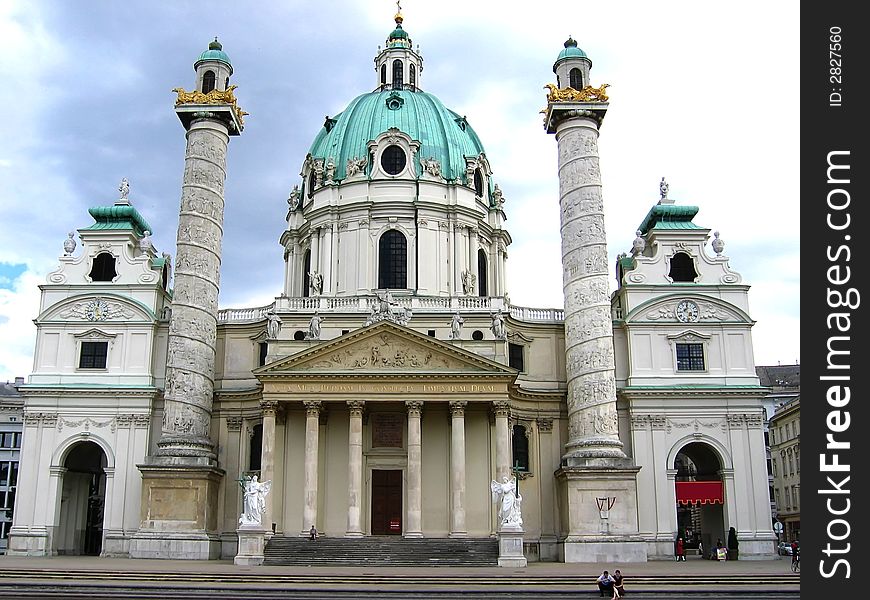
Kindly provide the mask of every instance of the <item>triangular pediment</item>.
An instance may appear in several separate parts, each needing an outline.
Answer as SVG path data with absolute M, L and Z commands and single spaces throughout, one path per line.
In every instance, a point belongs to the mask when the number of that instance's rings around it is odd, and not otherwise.
M 515 376 L 517 371 L 504 365 L 405 327 L 383 321 L 268 364 L 254 371 L 259 378 L 299 374 L 348 374 L 371 375 L 397 373 L 452 373 Z

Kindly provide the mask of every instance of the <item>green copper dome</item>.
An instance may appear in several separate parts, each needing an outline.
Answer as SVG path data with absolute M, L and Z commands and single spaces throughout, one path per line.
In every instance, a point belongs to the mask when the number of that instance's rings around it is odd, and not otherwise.
M 393 126 L 421 144 L 415 163 L 417 176 L 422 175 L 421 158 L 434 158 L 440 162 L 443 177 L 448 180 L 460 179 L 466 169 L 465 156 L 477 156 L 485 151 L 475 132 L 463 117 L 445 107 L 437 97 L 428 93 L 403 90 L 387 90 L 359 95 L 343 112 L 328 120 L 311 145 L 310 152 L 314 158 L 333 159 L 336 167 L 335 180 L 345 179 L 347 159 L 370 158 L 366 145 Z
M 228 65 L 232 71 L 232 66 L 228 55 L 222 50 L 222 46 L 218 41 L 216 37 L 215 40 L 209 43 L 208 49 L 201 54 L 194 65 L 194 69 L 196 69 L 199 63 L 205 61 L 217 61 L 222 62 Z
M 556 64 L 566 58 L 588 58 L 585 52 L 581 49 L 577 47 L 577 42 L 570 37 L 564 44 L 564 49 L 559 54 L 556 60 Z

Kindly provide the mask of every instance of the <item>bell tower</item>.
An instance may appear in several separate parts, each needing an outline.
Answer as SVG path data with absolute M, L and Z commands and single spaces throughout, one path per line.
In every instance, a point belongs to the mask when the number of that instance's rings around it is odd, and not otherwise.
M 216 38 L 194 64 L 196 89 L 192 93 L 176 87 L 175 111 L 186 131 L 187 142 L 180 204 L 175 279 L 169 328 L 162 428 L 156 452 L 139 467 L 143 477 L 143 501 L 140 528 L 131 541 L 130 556 L 138 558 L 206 559 L 220 557 L 220 540 L 217 534 L 217 511 L 218 489 L 224 473 L 217 465 L 214 444 L 210 438 L 214 372 L 227 151 L 230 138 L 242 133 L 244 112 L 238 107 L 229 80 L 233 67 Z
M 608 265 L 601 177 L 598 152 L 599 129 L 609 105 L 604 86 L 593 88 L 588 84 L 591 61 L 570 37 L 553 66 L 560 84 L 544 86 L 550 88 L 544 123 L 547 133 L 555 134 L 558 147 L 558 171 L 560 195 L 567 389 L 568 439 L 556 476 L 569 530 L 562 549 L 565 562 L 646 561 L 646 546 L 638 537 L 636 466 L 626 455 L 619 434 L 612 321 L 608 281 Z

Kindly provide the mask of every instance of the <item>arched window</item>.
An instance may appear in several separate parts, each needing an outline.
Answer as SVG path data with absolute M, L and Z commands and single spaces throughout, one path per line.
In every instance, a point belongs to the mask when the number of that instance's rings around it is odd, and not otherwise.
M 382 64 L 381 66 L 380 73 L 380 81 L 382 85 L 386 85 L 387 81 L 387 69 L 386 64 Z
M 416 85 L 416 69 L 415 65 L 411 64 L 409 67 L 409 82 L 412 88 L 413 89 Z
M 378 288 L 383 289 L 403 289 L 407 287 L 407 242 L 404 235 L 400 232 L 395 230 L 390 230 L 383 235 L 379 241 L 379 265 Z
M 694 282 L 698 275 L 695 269 L 694 262 L 690 256 L 684 252 L 676 252 L 670 260 L 670 269 L 669 276 L 673 282 Z
M 403 89 L 403 66 L 401 60 L 397 59 L 393 61 L 393 71 L 392 86 L 394 90 L 399 90 Z
M 512 445 L 513 449 L 513 462 L 512 467 L 520 471 L 525 472 L 529 472 L 529 458 L 528 439 L 526 435 L 526 428 L 521 425 L 515 425 L 513 428 Z
M 480 169 L 479 168 L 474 171 L 474 185 L 475 191 L 477 196 L 482 198 L 484 194 L 484 179 Z
M 311 252 L 310 249 L 305 251 L 303 261 L 303 268 L 302 297 L 309 297 L 310 293 L 310 276 Z
M 312 169 L 309 175 L 308 182 L 307 191 L 307 195 L 309 199 L 313 197 L 314 190 L 316 182 L 316 175 L 313 169 Z
M 583 84 L 582 71 L 578 68 L 572 68 L 569 73 L 569 86 L 576 90 L 580 90 L 584 87 Z
M 488 296 L 487 279 L 487 263 L 486 252 L 482 249 L 478 249 L 478 278 L 479 296 Z
M 250 438 L 250 444 L 249 467 L 249 471 L 260 471 L 261 467 L 262 446 L 263 436 L 263 427 L 261 423 L 252 427 L 252 434 Z
M 209 70 L 204 73 L 202 83 L 202 92 L 206 94 L 215 89 L 216 83 L 216 77 L 214 71 Z
M 91 272 L 89 274 L 90 280 L 97 282 L 112 282 L 117 276 L 115 265 L 115 257 L 111 254 L 107 252 L 102 252 L 94 258 Z

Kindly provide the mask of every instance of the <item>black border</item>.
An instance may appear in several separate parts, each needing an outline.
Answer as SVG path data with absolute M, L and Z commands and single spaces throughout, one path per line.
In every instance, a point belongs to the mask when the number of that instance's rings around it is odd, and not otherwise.
M 801 103 L 801 260 L 802 347 L 801 422 L 802 469 L 801 478 L 801 596 L 808 598 L 832 598 L 843 592 L 859 592 L 865 586 L 862 569 L 867 552 L 866 497 L 858 488 L 867 488 L 870 472 L 866 466 L 868 430 L 867 395 L 870 384 L 862 375 L 868 343 L 864 303 L 870 303 L 870 295 L 863 295 L 857 308 L 832 308 L 828 301 L 828 289 L 866 291 L 869 220 L 863 204 L 867 201 L 870 166 L 867 159 L 868 99 L 863 81 L 867 76 L 869 24 L 858 16 L 860 3 L 841 2 L 804 3 L 801 18 L 801 80 L 795 90 L 795 100 Z M 831 487 L 826 480 L 829 475 L 841 482 L 843 474 L 822 472 L 819 455 L 826 452 L 827 417 L 834 408 L 828 404 L 826 393 L 833 382 L 819 379 L 833 372 L 827 368 L 828 342 L 831 335 L 849 336 L 837 347 L 851 351 L 838 362 L 849 364 L 850 369 L 837 371 L 850 377 L 851 402 L 838 410 L 849 411 L 851 425 L 845 432 L 834 434 L 837 440 L 848 441 L 852 447 L 840 453 L 839 462 L 850 465 L 849 495 L 832 495 L 819 492 Z M 829 152 L 849 151 L 834 160 L 849 163 L 849 207 L 835 212 L 828 207 L 828 192 L 844 185 L 828 183 Z M 843 541 L 829 540 L 828 523 L 837 518 L 848 520 L 850 533 Z M 846 333 L 828 330 L 828 316 L 835 312 L 849 312 L 850 330 Z M 851 269 L 849 283 L 834 285 L 829 282 L 828 268 L 838 265 L 841 278 L 847 266 Z M 835 506 L 842 506 L 848 496 L 851 509 L 839 518 L 830 514 L 825 502 L 834 497 Z M 842 222 L 847 211 L 851 220 L 848 229 L 836 231 L 827 225 L 828 213 Z M 839 57 L 831 55 L 832 28 L 841 27 Z M 827 556 L 824 551 L 829 541 L 833 547 L 850 548 L 846 553 Z M 821 571 L 830 571 L 838 558 L 848 561 L 850 574 L 841 563 L 827 579 Z M 849 246 L 851 257 L 844 249 L 834 261 L 828 257 L 844 245 Z M 843 95 L 839 106 L 833 105 L 830 94 L 835 91 Z M 837 60 L 842 81 L 831 80 Z M 832 530 L 837 536 L 846 529 L 841 523 Z

